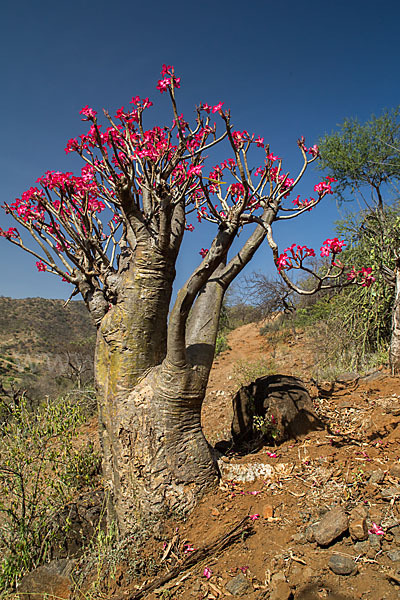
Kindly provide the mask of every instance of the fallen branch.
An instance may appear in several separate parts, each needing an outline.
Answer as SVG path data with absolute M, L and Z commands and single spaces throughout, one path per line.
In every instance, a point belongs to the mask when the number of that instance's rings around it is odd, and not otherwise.
M 121 596 L 116 600 L 140 600 L 147 594 L 163 586 L 189 569 L 215 554 L 236 541 L 243 536 L 250 534 L 253 528 L 253 524 L 249 520 L 247 515 L 231 529 L 218 539 L 194 551 L 189 556 L 176 566 L 167 574 L 151 582 L 131 596 Z

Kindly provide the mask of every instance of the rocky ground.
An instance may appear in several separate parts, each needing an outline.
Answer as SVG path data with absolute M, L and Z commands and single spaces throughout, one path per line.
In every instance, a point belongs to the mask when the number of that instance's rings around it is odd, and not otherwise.
M 204 498 L 185 523 L 177 519 L 160 525 L 158 534 L 141 548 L 141 555 L 156 565 L 152 575 L 145 575 L 139 580 L 132 575 L 132 561 L 117 565 L 102 592 L 102 598 L 217 600 L 230 597 L 277 600 L 391 600 L 400 596 L 400 379 L 391 377 L 384 368 L 361 377 L 349 373 L 338 376 L 336 382 L 313 382 L 309 375 L 315 366 L 312 344 L 303 333 L 270 348 L 259 334 L 259 325 L 251 324 L 233 331 L 229 337 L 230 350 L 220 356 L 213 368 L 203 413 L 204 431 L 212 444 L 229 439 L 232 414 L 232 395 L 241 383 L 248 383 L 252 375 L 259 376 L 266 370 L 302 377 L 308 387 L 317 414 L 330 425 L 328 429 L 310 432 L 306 436 L 244 454 L 227 453 L 220 461 L 223 477 L 217 490 Z M 155 589 L 148 588 L 154 580 Z

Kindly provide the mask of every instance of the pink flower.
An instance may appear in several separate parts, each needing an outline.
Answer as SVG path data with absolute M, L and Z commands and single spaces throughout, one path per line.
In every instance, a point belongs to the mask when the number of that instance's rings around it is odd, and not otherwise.
M 191 544 L 187 543 L 188 544 L 184 544 L 184 554 L 187 554 L 196 550 Z
M 268 159 L 266 160 L 271 160 L 273 162 L 277 160 L 280 160 L 280 158 L 276 156 L 272 153 L 268 154 L 266 158 Z
M 308 149 L 308 152 L 314 157 L 318 156 L 319 154 L 319 147 L 316 145 L 315 145 Z
M 288 257 L 286 253 L 282 253 L 278 258 L 276 262 L 279 273 L 282 269 L 291 269 L 292 267 L 291 259 Z
M 163 64 L 161 74 L 163 78 L 166 74 L 170 74 L 172 69 L 173 69 L 172 65 L 169 65 Z
M 81 114 L 85 116 L 86 118 L 81 120 L 84 121 L 89 120 L 93 120 L 97 113 L 96 111 L 88 107 L 88 105 L 87 105 L 81 109 L 79 114 Z
M 277 458 L 277 454 L 276 453 L 267 451 L 266 453 L 269 457 L 273 458 Z
M 206 256 L 208 252 L 208 249 L 206 249 L 202 248 L 199 253 L 203 259 Z
M 252 514 L 254 515 L 250 515 L 249 517 L 253 522 L 258 519 L 259 519 L 260 515 L 258 514 Z
M 217 105 L 213 106 L 212 111 L 212 113 L 220 112 L 222 109 L 222 105 L 223 107 L 224 102 L 219 102 Z
M 261 138 L 259 135 L 255 141 L 256 145 L 257 143 L 257 147 L 264 147 L 264 137 Z
M 332 239 L 328 239 L 324 241 L 323 245 L 320 249 L 322 258 L 323 256 L 329 256 L 331 252 L 334 255 L 339 253 L 342 252 L 343 247 L 346 245 L 344 241 L 339 241 L 337 237 Z
M 162 93 L 166 91 L 167 91 L 168 87 L 171 83 L 171 79 L 170 78 L 166 78 L 162 80 L 159 80 L 157 85 L 156 88 Z
M 4 237 L 7 239 L 13 239 L 19 237 L 18 229 L 11 227 L 6 231 L 4 231 L 4 230 L 0 228 L 0 237 Z
M 368 534 L 384 535 L 384 531 L 381 526 L 377 525 L 374 521 L 370 530 L 368 530 Z
M 211 578 L 212 572 L 208 567 L 205 567 L 204 571 L 203 572 L 203 576 L 206 577 L 207 580 Z
M 208 113 L 209 114 L 212 109 L 212 106 L 209 105 L 205 103 L 202 104 L 202 109 Z
M 41 261 L 37 261 L 36 264 L 36 266 L 39 272 L 43 272 L 47 270 L 47 266 Z

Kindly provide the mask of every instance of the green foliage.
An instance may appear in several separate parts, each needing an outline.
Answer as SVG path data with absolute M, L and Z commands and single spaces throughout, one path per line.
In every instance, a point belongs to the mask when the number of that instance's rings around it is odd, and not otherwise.
M 215 350 L 215 357 L 216 357 L 221 353 L 231 349 L 230 348 L 227 337 L 226 332 L 222 331 L 224 332 L 219 332 L 217 336 Z
M 238 360 L 233 366 L 233 381 L 238 388 L 248 385 L 260 377 L 272 374 L 276 372 L 276 367 L 273 360 L 264 358 L 259 359 L 255 361 Z
M 92 448 L 80 451 L 75 448 L 73 442 L 78 429 L 84 418 L 79 404 L 72 398 L 64 398 L 52 402 L 48 400 L 35 412 L 31 411 L 25 397 L 14 399 L 9 417 L 0 427 L 0 545 L 2 553 L 0 568 L 0 591 L 13 587 L 19 578 L 51 556 L 52 545 L 63 533 L 58 524 L 57 516 L 68 504 L 76 488 L 91 478 L 98 460 Z
M 390 111 L 386 110 L 378 117 L 372 115 L 369 121 L 364 124 L 360 124 L 357 119 L 347 119 L 340 125 L 340 129 L 324 136 L 319 142 L 319 146 L 321 155 L 320 168 L 338 180 L 335 190 L 344 200 L 343 191 L 348 190 L 353 193 L 366 185 L 371 187 L 378 195 L 375 199 L 379 203 L 379 189 L 383 184 L 392 183 L 400 180 L 400 106 Z
M 215 349 L 215 358 L 221 353 L 225 351 L 230 349 L 228 342 L 227 335 L 230 329 L 228 311 L 226 306 L 224 302 L 221 308 L 219 322 L 219 326 L 217 334 L 216 344 Z

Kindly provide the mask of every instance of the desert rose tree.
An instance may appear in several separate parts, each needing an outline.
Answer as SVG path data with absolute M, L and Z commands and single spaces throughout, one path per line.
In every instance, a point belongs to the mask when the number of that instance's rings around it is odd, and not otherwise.
M 273 252 L 278 270 L 290 286 L 287 271 L 292 268 L 306 268 L 302 262 L 315 251 L 295 244 L 280 255 L 272 234 L 272 223 L 297 217 L 319 203 L 331 190 L 328 178 L 315 186 L 314 199 L 289 198 L 308 165 L 318 157 L 318 147 L 306 148 L 304 138 L 297 142 L 304 162 L 295 180 L 283 171 L 282 160 L 274 156 L 262 138 L 234 128 L 222 102 L 212 106 L 204 103 L 196 108 L 193 126 L 177 110 L 176 91 L 181 84 L 172 67 L 164 65 L 157 89 L 169 95 L 173 114 L 172 125 L 145 129 L 143 116 L 153 103 L 147 98 L 133 97 L 129 109 L 120 108 L 113 117 L 104 110 L 106 126 L 103 130 L 95 111 L 87 106 L 80 111 L 88 125 L 88 132 L 67 142 L 66 152 L 76 152 L 84 162 L 80 175 L 49 171 L 16 201 L 3 206 L 37 243 L 28 247 L 18 228 L 0 231 L 1 235 L 35 257 L 38 270 L 56 274 L 74 286 L 74 293 L 80 293 L 97 327 L 95 372 L 98 396 L 105 485 L 109 493 L 109 517 L 117 520 L 121 533 L 127 532 L 138 516 L 190 510 L 201 495 L 215 483 L 219 474 L 200 424 L 200 412 L 213 359 L 220 309 L 225 291 L 266 239 Z M 178 293 L 171 311 L 170 305 L 175 266 L 185 232 L 207 221 L 215 225 L 215 236 L 209 249 L 201 249 L 198 265 Z M 331 258 L 324 275 L 316 274 L 316 290 L 343 279 L 343 265 L 336 259 L 344 243 L 327 239 L 320 251 Z M 212 146 L 223 145 L 227 155 L 205 175 L 207 152 Z M 372 279 L 369 272 L 350 273 L 346 281 L 368 286 Z M 229 252 L 233 242 L 247 225 L 251 231 L 237 252 Z M 260 164 L 251 170 L 247 159 L 252 149 L 260 152 Z

